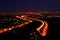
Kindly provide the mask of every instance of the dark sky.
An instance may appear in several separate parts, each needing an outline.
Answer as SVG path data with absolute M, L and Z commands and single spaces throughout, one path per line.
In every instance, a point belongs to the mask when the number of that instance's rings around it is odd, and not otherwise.
M 5 0 L 0 0 L 0 11 L 56 11 L 54 12 L 59 11 L 60 11 L 60 1 L 58 0 L 12 0 L 8 1 L 10 0 L 6 1 L 8 0 L 3 1 Z

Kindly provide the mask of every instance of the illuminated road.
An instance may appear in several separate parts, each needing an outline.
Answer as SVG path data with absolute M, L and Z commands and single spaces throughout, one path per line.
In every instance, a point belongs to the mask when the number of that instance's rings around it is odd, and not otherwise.
M 21 16 L 15 16 L 18 18 L 23 20 L 27 20 L 29 22 L 25 22 L 21 24 L 14 26 L 7 28 L 0 29 L 0 33 L 8 32 L 10 30 L 17 28 L 19 28 L 32 22 L 33 22 L 33 20 L 37 21 L 43 24 L 39 25 L 41 26 L 37 26 L 36 30 L 40 33 L 41 36 L 46 36 L 48 27 L 48 23 L 45 21 L 44 21 L 37 19 L 33 18 L 23 15 Z
M 48 27 L 48 23 L 45 21 L 44 21 L 37 19 L 28 17 L 24 15 L 20 16 L 16 16 L 16 17 L 21 19 L 24 20 L 33 20 L 38 21 L 42 23 L 39 27 L 38 25 L 38 28 L 35 29 L 40 33 L 41 36 L 46 36 Z
M 28 21 L 30 22 L 25 22 L 21 24 L 14 26 L 7 28 L 0 29 L 0 33 L 8 32 L 9 31 L 16 28 L 19 28 L 32 22 L 33 21 Z

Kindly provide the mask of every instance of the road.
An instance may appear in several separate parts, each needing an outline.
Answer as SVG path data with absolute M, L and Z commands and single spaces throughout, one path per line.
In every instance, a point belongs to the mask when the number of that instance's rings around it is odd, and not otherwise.
M 39 25 L 41 26 L 37 26 L 39 27 L 35 29 L 40 33 L 41 36 L 46 36 L 48 27 L 48 23 L 45 21 L 44 21 L 37 19 L 33 18 L 23 15 L 21 16 L 16 16 L 16 17 L 21 19 L 24 20 L 29 20 L 27 21 L 31 20 L 32 21 L 33 20 L 38 21 L 43 24 Z M 42 30 L 41 31 L 41 29 L 42 29 Z
M 19 28 L 32 22 L 32 21 L 29 20 L 29 22 L 25 22 L 21 24 L 18 24 L 18 25 L 6 28 L 4 28 L 0 29 L 0 34 L 3 33 L 4 33 L 16 28 Z
M 27 16 L 24 15 L 20 16 L 15 16 L 18 18 L 23 20 L 27 20 L 29 22 L 25 22 L 21 24 L 14 26 L 6 28 L 0 29 L 0 33 L 9 32 L 7 31 L 11 30 L 15 28 L 19 28 L 32 22 L 34 21 L 32 20 L 38 21 L 43 24 L 40 24 L 42 25 L 37 26 L 36 30 L 38 31 L 41 36 L 46 36 L 47 35 L 48 23 L 45 21 L 44 21 L 37 19 L 29 17 Z

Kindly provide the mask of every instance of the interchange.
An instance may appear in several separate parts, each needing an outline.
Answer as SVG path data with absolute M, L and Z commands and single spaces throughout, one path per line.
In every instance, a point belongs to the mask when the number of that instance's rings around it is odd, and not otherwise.
M 15 16 L 20 19 L 29 21 L 30 22 L 25 22 L 21 24 L 18 24 L 18 25 L 6 28 L 0 29 L 0 33 L 9 32 L 7 31 L 11 30 L 15 28 L 19 28 L 32 22 L 34 22 L 32 20 L 38 21 L 42 23 L 42 24 L 37 27 L 36 29 L 39 33 L 41 36 L 46 36 L 48 27 L 48 23 L 45 21 L 44 21 L 37 19 L 29 17 L 23 15 L 21 16 Z M 41 31 L 41 29 L 42 29 L 42 30 Z

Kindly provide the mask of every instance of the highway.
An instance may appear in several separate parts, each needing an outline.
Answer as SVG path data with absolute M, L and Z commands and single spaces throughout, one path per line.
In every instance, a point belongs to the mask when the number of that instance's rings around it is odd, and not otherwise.
M 38 25 L 38 28 L 35 29 L 40 33 L 41 36 L 46 36 L 48 27 L 48 23 L 45 21 L 44 21 L 37 19 L 28 17 L 28 16 L 23 15 L 21 16 L 16 16 L 16 17 L 21 19 L 24 20 L 29 20 L 27 21 L 31 20 L 32 21 L 33 20 L 38 21 L 42 23 L 39 27 Z M 42 30 L 41 31 L 41 29 L 42 29 Z
M 38 31 L 41 36 L 46 36 L 47 35 L 48 23 L 45 21 L 44 21 L 37 19 L 29 17 L 25 15 L 21 15 L 23 16 L 17 16 L 15 17 L 23 20 L 27 20 L 29 22 L 25 22 L 21 24 L 18 24 L 18 25 L 6 28 L 0 29 L 0 34 L 3 33 L 4 33 L 16 28 L 19 28 L 32 22 L 33 22 L 33 20 L 37 21 L 43 24 L 40 24 L 42 25 L 37 26 L 36 30 Z
M 0 34 L 3 33 L 4 33 L 16 28 L 19 28 L 32 22 L 32 21 L 29 20 L 29 22 L 25 22 L 21 24 L 15 25 L 17 26 L 13 26 L 6 28 L 4 28 L 0 29 Z

